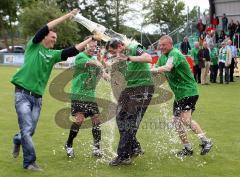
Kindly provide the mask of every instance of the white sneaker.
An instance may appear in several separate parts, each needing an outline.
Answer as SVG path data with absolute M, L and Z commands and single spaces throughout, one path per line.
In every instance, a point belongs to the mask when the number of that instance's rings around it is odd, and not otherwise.
M 75 157 L 74 153 L 74 149 L 71 147 L 67 147 L 69 146 L 65 145 L 65 149 L 68 157 L 70 158 L 74 158 Z

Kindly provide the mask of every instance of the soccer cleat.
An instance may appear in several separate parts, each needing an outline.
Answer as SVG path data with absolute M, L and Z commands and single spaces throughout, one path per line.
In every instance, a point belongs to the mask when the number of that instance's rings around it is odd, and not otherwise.
M 101 150 L 99 150 L 101 149 L 95 146 L 93 146 L 92 155 L 96 157 L 102 157 L 103 154 Z
M 27 166 L 26 170 L 35 171 L 39 171 L 39 172 L 43 171 L 43 169 L 39 167 L 36 163 L 32 163 L 34 164 L 29 164 L 31 165 Z
M 207 141 L 205 142 L 204 142 L 200 145 L 202 149 L 201 150 L 200 156 L 201 155 L 206 155 L 211 149 L 213 145 L 211 141 Z
M 20 144 L 17 144 L 13 143 L 13 149 L 12 154 L 13 158 L 17 158 L 19 156 L 20 148 Z
M 68 157 L 70 158 L 74 158 L 75 157 L 74 150 L 72 147 L 68 147 L 66 143 L 65 148 L 66 152 Z
M 190 150 L 186 148 L 183 148 L 182 150 L 177 153 L 178 158 L 179 157 L 192 156 L 193 155 L 193 151 L 191 148 Z
M 118 156 L 116 157 L 111 161 L 110 161 L 109 165 L 112 166 L 124 165 L 128 165 L 131 164 L 132 161 L 131 161 L 130 157 L 126 158 L 125 158 Z

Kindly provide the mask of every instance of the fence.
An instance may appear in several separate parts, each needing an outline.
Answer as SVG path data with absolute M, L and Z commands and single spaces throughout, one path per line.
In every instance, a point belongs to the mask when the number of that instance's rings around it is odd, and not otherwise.
M 24 54 L 20 53 L 0 53 L 0 64 L 7 65 L 21 66 L 24 62 Z M 61 62 L 58 63 L 53 66 L 56 68 L 68 68 L 72 66 L 73 66 L 75 58 L 76 57 L 69 57 L 67 61 Z
M 22 65 L 24 62 L 24 54 L 20 53 L 0 53 L 0 62 L 1 64 L 10 65 Z

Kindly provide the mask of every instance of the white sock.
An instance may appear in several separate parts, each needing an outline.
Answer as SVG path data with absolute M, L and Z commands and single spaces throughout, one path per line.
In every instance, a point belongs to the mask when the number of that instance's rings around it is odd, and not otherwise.
M 192 150 L 192 147 L 190 143 L 186 143 L 188 144 L 183 144 L 184 147 L 188 150 Z
M 199 139 L 203 142 L 208 142 L 209 141 L 205 135 L 204 133 L 199 133 L 201 134 L 198 134 Z

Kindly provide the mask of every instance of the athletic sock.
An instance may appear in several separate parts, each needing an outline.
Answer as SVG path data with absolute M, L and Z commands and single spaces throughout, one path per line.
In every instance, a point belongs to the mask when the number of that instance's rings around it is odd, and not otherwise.
M 184 148 L 186 148 L 188 150 L 192 150 L 192 147 L 190 143 L 185 143 L 187 144 L 183 144 Z
M 92 130 L 93 140 L 94 146 L 98 148 L 99 150 L 100 146 L 101 134 L 100 125 L 97 125 L 93 127 Z
M 199 139 L 204 143 L 205 142 L 209 142 L 209 141 L 205 135 L 204 133 L 200 133 L 202 134 L 198 134 Z
M 70 147 L 72 147 L 74 138 L 76 137 L 79 131 L 80 125 L 79 125 L 75 123 L 73 123 L 71 127 L 71 128 L 67 142 L 67 146 Z

